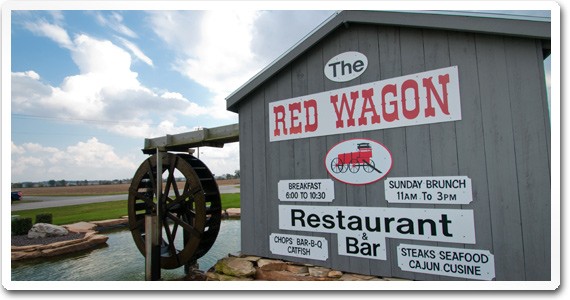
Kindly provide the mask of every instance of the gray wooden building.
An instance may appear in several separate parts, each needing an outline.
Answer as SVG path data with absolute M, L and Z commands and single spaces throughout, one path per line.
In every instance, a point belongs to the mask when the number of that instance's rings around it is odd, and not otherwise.
M 357 273 L 422 280 L 551 280 L 550 124 L 543 61 L 550 53 L 550 23 L 549 19 L 486 16 L 482 15 L 397 12 L 342 11 L 336 14 L 226 99 L 228 109 L 239 114 L 241 174 L 242 253 L 314 264 Z M 374 166 L 369 158 L 336 155 L 336 149 L 350 141 L 359 141 L 357 152 L 373 147 Z M 340 178 L 355 175 L 382 174 L 363 182 Z M 333 75 L 346 75 L 338 81 Z M 387 162 L 382 170 L 380 159 Z

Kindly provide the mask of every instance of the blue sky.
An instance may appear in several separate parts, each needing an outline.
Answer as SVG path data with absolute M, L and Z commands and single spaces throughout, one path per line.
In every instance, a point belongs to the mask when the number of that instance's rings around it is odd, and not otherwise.
M 333 14 L 333 10 L 268 10 L 215 10 L 204 11 L 160 10 L 14 10 L 11 14 L 11 139 L 11 182 L 51 180 L 89 180 L 130 178 L 146 156 L 140 151 L 145 138 L 190 131 L 198 127 L 215 127 L 238 122 L 237 114 L 225 111 L 225 98 L 326 19 Z M 201 157 L 216 175 L 232 173 L 239 168 L 239 144 L 233 143 L 222 148 L 201 148 Z M 545 14 L 526 11 L 521 14 Z

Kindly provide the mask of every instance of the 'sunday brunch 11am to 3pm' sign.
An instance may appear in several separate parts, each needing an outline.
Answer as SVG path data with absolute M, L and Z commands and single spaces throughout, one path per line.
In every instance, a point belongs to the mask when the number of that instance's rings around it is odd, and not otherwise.
M 269 103 L 269 137 L 271 142 L 285 140 L 381 129 L 435 123 L 461 120 L 460 96 L 457 66 L 444 68 L 368 83 Z

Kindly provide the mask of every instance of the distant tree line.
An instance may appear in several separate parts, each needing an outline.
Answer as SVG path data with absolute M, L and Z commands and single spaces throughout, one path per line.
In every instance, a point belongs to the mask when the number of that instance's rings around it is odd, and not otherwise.
M 228 173 L 228 174 L 223 175 L 215 176 L 215 179 L 220 180 L 235 179 L 239 179 L 240 177 L 240 170 L 235 170 L 234 174 L 233 175 Z
M 85 180 L 76 180 L 72 181 L 60 180 L 56 180 L 52 179 L 52 180 L 37 182 L 26 182 L 12 183 L 11 186 L 13 188 L 20 188 L 43 187 L 54 187 L 77 186 L 100 185 L 127 184 L 131 182 L 131 179 L 125 179 L 103 180 L 90 180 L 92 181 Z
M 12 183 L 11 186 L 13 188 L 20 188 L 43 187 L 54 187 L 77 186 L 102 185 L 125 184 L 130 184 L 132 179 L 125 179 L 103 180 L 69 180 L 71 181 L 63 180 L 58 180 L 50 179 L 52 180 L 37 182 L 24 182 Z M 219 180 L 236 179 L 240 179 L 240 170 L 235 170 L 233 174 L 227 174 L 215 176 L 214 177 Z M 184 177 L 180 177 L 175 179 L 178 181 L 183 181 L 186 179 Z

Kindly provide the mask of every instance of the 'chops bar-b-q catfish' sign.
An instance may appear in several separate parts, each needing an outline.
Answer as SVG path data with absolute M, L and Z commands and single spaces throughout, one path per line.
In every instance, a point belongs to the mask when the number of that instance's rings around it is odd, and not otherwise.
M 319 136 L 381 129 L 461 120 L 460 98 L 457 66 L 445 68 L 378 81 L 269 103 L 269 133 L 270 141 L 278 141 Z

